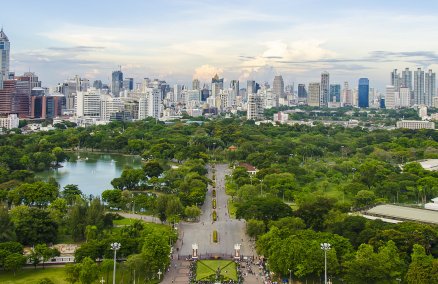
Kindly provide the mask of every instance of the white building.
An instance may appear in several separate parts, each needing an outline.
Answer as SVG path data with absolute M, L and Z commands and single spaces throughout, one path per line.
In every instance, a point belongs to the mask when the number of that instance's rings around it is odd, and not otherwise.
M 289 119 L 288 114 L 284 112 L 278 112 L 273 115 L 273 118 L 274 122 L 279 122 L 283 124 L 283 123 L 287 123 Z
M 81 117 L 100 118 L 101 114 L 101 95 L 100 90 L 96 90 L 95 88 L 90 88 L 89 90 L 84 92 L 82 91 L 77 92 L 77 95 L 75 103 L 76 116 Z
M 407 87 L 401 87 L 399 91 L 399 106 L 402 108 L 408 107 L 410 106 L 411 96 L 411 92 L 409 88 Z
M 428 118 L 427 110 L 427 106 L 423 105 L 419 105 L 421 106 L 418 106 L 418 114 L 421 119 L 424 120 Z
M 17 115 L 18 114 L 10 114 L 6 117 L 0 117 L 0 128 L 10 129 L 19 127 L 19 119 Z
M 309 83 L 308 90 L 308 105 L 311 106 L 320 106 L 320 83 L 319 83 L 313 82 L 315 83 Z
M 142 94 L 139 100 L 139 113 L 138 117 L 140 120 L 148 117 L 152 117 L 156 119 L 159 119 L 161 115 L 161 106 L 162 102 L 161 97 L 161 90 L 157 88 L 147 88 L 145 94 Z
M 119 112 L 123 110 L 124 110 L 124 104 L 121 99 L 120 97 L 112 97 L 112 96 L 108 94 L 103 94 L 105 95 L 101 95 L 101 120 L 104 121 L 110 121 L 111 114 Z
M 397 121 L 396 126 L 398 128 L 403 128 L 416 130 L 417 129 L 435 129 L 435 122 L 423 121 L 407 120 Z
M 385 108 L 388 109 L 394 109 L 398 107 L 397 100 L 398 102 L 397 96 L 398 98 L 398 92 L 396 92 L 395 87 L 391 85 L 387 85 L 386 87 L 385 102 Z
M 248 96 L 247 111 L 247 119 L 250 120 L 256 120 L 263 119 L 263 101 L 261 97 L 257 94 L 249 94 Z
M 431 200 L 433 202 L 429 203 L 426 203 L 424 207 L 425 209 L 434 210 L 438 211 L 438 197 L 436 198 L 435 198 Z

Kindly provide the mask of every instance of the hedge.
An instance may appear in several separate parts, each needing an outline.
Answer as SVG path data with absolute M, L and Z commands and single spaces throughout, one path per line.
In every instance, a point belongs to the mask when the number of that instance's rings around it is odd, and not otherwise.
M 215 199 L 216 195 L 216 191 L 217 190 L 213 189 L 212 194 L 212 195 Z
M 216 230 L 214 230 L 213 233 L 213 242 L 216 243 L 218 242 L 218 234 Z
M 216 211 L 213 211 L 212 215 L 213 219 L 213 221 L 217 221 L 217 215 Z
M 216 199 L 213 199 L 212 201 L 212 205 L 213 209 L 216 209 Z

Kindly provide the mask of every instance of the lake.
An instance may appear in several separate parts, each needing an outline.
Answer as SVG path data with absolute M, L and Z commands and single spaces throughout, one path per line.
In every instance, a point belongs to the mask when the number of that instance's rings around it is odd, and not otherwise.
M 62 167 L 55 169 L 51 169 L 37 174 L 37 176 L 46 179 L 53 177 L 57 180 L 60 185 L 61 189 L 68 184 L 74 184 L 78 185 L 80 190 L 87 196 L 91 194 L 94 196 L 100 195 L 104 190 L 113 188 L 111 185 L 111 180 L 117 177 L 120 177 L 122 171 L 125 166 L 129 166 L 133 168 L 137 168 L 141 167 L 141 157 L 137 156 L 131 156 L 116 154 L 82 152 L 69 154 L 69 161 L 62 163 Z

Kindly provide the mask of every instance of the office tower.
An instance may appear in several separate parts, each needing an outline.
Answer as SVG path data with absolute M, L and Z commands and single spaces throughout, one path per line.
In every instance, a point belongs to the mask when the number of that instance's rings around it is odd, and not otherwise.
M 309 83 L 308 92 L 308 98 L 307 102 L 309 106 L 320 106 L 320 93 L 321 95 L 320 88 L 320 83 L 314 82 L 313 83 Z
M 344 83 L 343 91 L 342 89 L 342 95 L 341 102 L 343 106 L 351 106 L 353 101 L 352 98 L 352 93 L 350 87 L 349 89 L 349 84 L 346 80 Z
M 361 78 L 359 79 L 358 92 L 358 106 L 361 108 L 368 108 L 369 106 L 369 82 L 368 78 Z
M 230 96 L 230 102 L 232 106 L 236 105 L 236 99 L 239 94 L 239 90 L 240 86 L 239 85 L 239 81 L 237 80 L 232 80 L 230 84 L 231 91 Z
M 102 89 L 103 85 L 102 81 L 100 80 L 95 80 L 93 83 L 93 88 L 98 89 Z
M 411 92 L 409 88 L 407 87 L 401 87 L 399 91 L 399 99 L 400 107 L 405 108 L 403 107 L 408 107 L 410 106 L 411 98 Z
M 396 92 L 398 92 L 402 81 L 399 74 L 397 69 L 394 69 L 391 73 L 391 85 L 394 86 Z
M 435 72 L 434 74 L 430 68 L 427 73 L 425 75 L 425 97 L 424 104 L 429 107 L 432 106 L 432 100 L 436 95 L 436 77 Z
M 173 99 L 170 101 L 175 102 L 180 102 L 182 99 L 182 94 L 181 96 L 182 89 L 182 85 L 176 84 L 175 83 L 173 90 Z
M 306 99 L 307 97 L 307 92 L 305 84 L 298 84 L 298 98 L 301 99 Z
M 30 107 L 31 111 L 30 118 L 39 118 L 44 119 L 49 118 L 53 118 L 57 117 L 61 115 L 62 105 L 62 101 L 64 97 L 62 94 L 49 94 L 46 89 L 40 87 L 36 87 L 32 89 L 31 96 L 31 103 Z
M 261 96 L 257 94 L 249 94 L 248 96 L 247 111 L 247 119 L 250 120 L 256 120 L 263 119 L 263 111 L 264 113 L 263 106 L 263 100 Z
M 423 104 L 425 104 L 424 87 L 424 71 L 421 70 L 421 68 L 418 68 L 417 71 L 414 71 L 414 103 L 418 105 Z
M 341 88 L 340 84 L 330 84 L 330 92 L 329 101 L 332 102 L 340 102 L 340 98 Z
M 395 109 L 397 106 L 397 100 L 398 92 L 396 92 L 395 87 L 396 86 L 389 85 L 387 87 L 386 85 L 385 103 L 386 110 L 387 109 Z
M 123 73 L 120 71 L 113 71 L 112 74 L 112 80 L 111 91 L 113 96 L 115 97 L 119 97 L 123 87 Z
M 409 68 L 405 68 L 404 72 L 403 70 L 402 73 L 402 79 L 401 86 L 409 88 L 410 91 L 412 91 L 412 71 L 409 70 Z
M 195 90 L 200 90 L 200 81 L 198 79 L 194 79 L 192 82 L 192 89 Z
M 12 106 L 13 98 L 15 93 L 16 81 L 14 80 L 3 80 L 3 86 L 1 90 L 0 88 L 0 114 L 9 114 L 13 112 L 12 110 Z
M 208 100 L 206 99 L 210 96 L 210 92 L 207 86 L 208 85 L 204 85 L 202 90 L 201 91 L 201 101 L 205 101 L 204 102 Z
M 211 83 L 213 84 L 213 82 L 217 86 L 219 90 L 223 90 L 224 89 L 223 87 L 223 83 L 224 79 L 222 78 L 218 78 L 220 77 L 216 74 L 212 79 Z
M 149 78 L 144 78 L 142 84 L 142 92 L 145 93 L 147 89 L 147 88 L 151 87 L 149 86 L 151 82 Z
M 135 90 L 134 89 L 134 79 L 132 78 L 125 78 L 123 81 L 123 89 L 129 91 Z
M 161 115 L 161 102 L 162 104 L 161 95 L 161 89 L 157 88 L 148 88 L 143 96 L 140 98 L 139 103 L 138 118 L 140 119 L 144 119 L 148 117 L 152 117 L 156 119 L 159 119 Z
M 79 117 L 93 118 L 100 119 L 101 115 L 101 95 L 100 90 L 90 88 L 89 90 L 85 91 L 81 91 L 77 92 L 76 103 L 76 116 Z
M 274 77 L 272 93 L 277 97 L 280 98 L 284 98 L 285 96 L 284 87 L 284 83 L 283 79 L 281 75 Z
M 2 76 L 3 80 L 9 79 L 10 49 L 10 43 L 8 38 L 1 27 L 0 33 L 0 76 Z
M 108 94 L 101 94 L 101 115 L 100 120 L 103 121 L 110 121 L 112 116 L 113 115 L 117 113 L 122 112 L 124 109 L 124 104 L 121 99 L 122 98 L 115 98 Z
M 252 94 L 253 94 L 257 93 L 256 86 L 256 84 L 254 80 L 248 80 L 247 83 L 247 95 Z
M 329 88 L 329 73 L 326 71 L 321 74 L 320 95 L 320 98 L 319 96 L 320 101 L 319 105 L 321 106 L 319 107 L 326 107 L 328 106 Z

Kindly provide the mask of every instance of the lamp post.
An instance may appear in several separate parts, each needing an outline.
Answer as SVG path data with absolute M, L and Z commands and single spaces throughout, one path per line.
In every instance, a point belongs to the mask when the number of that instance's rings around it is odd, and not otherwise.
M 325 271 L 325 279 L 324 283 L 327 284 L 327 251 L 331 249 L 331 244 L 329 243 L 321 243 L 321 249 L 324 250 L 324 255 L 325 259 L 324 263 Z
M 260 194 L 262 197 L 263 193 L 262 189 L 263 185 L 263 179 L 258 180 L 260 181 Z
M 158 272 L 157 272 L 159 280 L 160 280 L 162 272 L 161 273 L 161 269 L 160 268 Z
M 113 251 L 114 249 L 114 261 L 113 278 L 113 284 L 117 283 L 116 282 L 116 258 L 117 250 L 119 250 L 121 246 L 121 244 L 116 242 L 115 243 L 111 243 L 111 247 Z
M 290 269 L 288 269 L 289 273 L 290 284 L 291 282 L 292 284 L 292 279 L 291 274 L 292 270 Z

